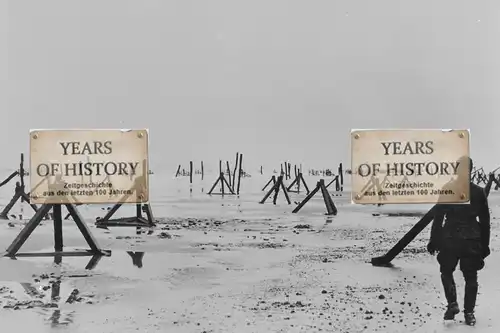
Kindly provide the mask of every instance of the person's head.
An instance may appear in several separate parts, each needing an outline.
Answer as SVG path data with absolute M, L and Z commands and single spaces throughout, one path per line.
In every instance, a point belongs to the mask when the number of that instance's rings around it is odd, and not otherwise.
M 460 177 L 466 176 L 470 176 L 471 173 L 473 168 L 473 163 L 472 159 L 468 156 L 461 156 L 457 161 L 458 165 L 457 174 Z

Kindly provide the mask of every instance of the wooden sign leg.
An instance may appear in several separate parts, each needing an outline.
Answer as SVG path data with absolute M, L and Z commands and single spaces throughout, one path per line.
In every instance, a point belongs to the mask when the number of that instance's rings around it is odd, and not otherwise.
M 6 253 L 7 256 L 15 256 L 19 250 L 42 220 L 47 213 L 48 213 L 53 206 L 50 204 L 43 204 L 40 208 L 22 230 L 15 239 L 11 245 L 7 248 Z

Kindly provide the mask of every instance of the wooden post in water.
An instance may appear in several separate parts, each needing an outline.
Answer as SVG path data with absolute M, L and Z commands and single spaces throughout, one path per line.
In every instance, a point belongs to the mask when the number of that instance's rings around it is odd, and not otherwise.
M 239 152 L 237 152 L 236 155 L 235 166 L 234 166 L 232 182 L 233 186 L 233 191 L 236 183 L 236 173 L 238 169 Z
M 229 161 L 226 161 L 226 167 L 228 175 L 229 184 L 229 188 L 230 187 L 234 189 L 234 180 L 232 183 L 231 176 L 231 172 L 230 168 Z
M 205 179 L 204 178 L 204 165 L 202 160 L 201 162 L 201 180 Z
M 193 161 L 190 161 L 190 174 L 189 172 L 190 180 L 190 185 L 192 185 L 193 177 Z
M 344 180 L 343 175 L 343 167 L 342 163 L 340 163 L 338 169 L 338 175 L 340 178 L 340 191 L 343 191 Z
M 241 179 L 242 173 L 242 164 L 243 154 L 240 154 L 239 159 L 239 170 L 238 179 L 237 192 L 236 192 L 239 196 L 240 190 Z

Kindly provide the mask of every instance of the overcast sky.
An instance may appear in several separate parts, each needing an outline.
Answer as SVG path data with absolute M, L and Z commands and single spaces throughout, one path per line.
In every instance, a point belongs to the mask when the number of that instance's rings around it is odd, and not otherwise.
M 472 158 L 489 169 L 500 165 L 500 1 L 430 0 L 406 1 L 362 0 L 286 1 L 264 0 L 189 1 L 147 0 L 59 0 L 2 0 L 0 4 L 0 133 L 2 142 L 12 144 L 4 151 L 2 165 L 22 151 L 28 152 L 28 132 L 30 128 L 149 128 L 151 132 L 151 164 L 171 168 L 182 162 L 204 160 L 215 165 L 219 158 L 232 160 L 236 151 L 244 152 L 247 162 L 256 165 L 277 165 L 285 159 L 312 165 L 350 163 L 350 128 L 471 128 Z

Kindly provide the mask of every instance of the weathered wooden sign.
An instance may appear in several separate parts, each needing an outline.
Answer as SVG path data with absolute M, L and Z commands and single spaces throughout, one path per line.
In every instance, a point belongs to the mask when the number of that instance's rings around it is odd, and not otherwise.
M 30 135 L 30 180 L 31 186 L 30 199 L 33 204 L 78 204 L 141 203 L 149 201 L 148 144 L 148 130 L 31 130 Z
M 469 201 L 469 140 L 470 134 L 468 130 L 441 130 L 357 130 L 351 132 L 352 180 L 352 202 L 360 204 L 374 204 L 383 203 L 387 204 L 404 203 L 463 203 Z

